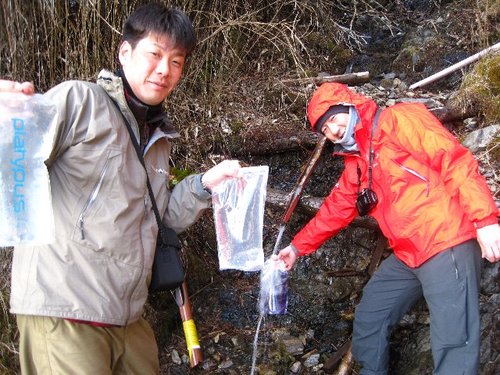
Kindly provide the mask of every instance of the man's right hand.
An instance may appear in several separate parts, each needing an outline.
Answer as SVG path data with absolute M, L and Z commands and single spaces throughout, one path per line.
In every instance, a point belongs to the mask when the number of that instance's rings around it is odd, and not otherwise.
M 34 85 L 30 82 L 19 82 L 7 80 L 0 80 L 0 92 L 25 93 L 24 94 L 30 95 L 34 94 L 35 88 L 34 90 Z
M 291 245 L 290 245 L 279 251 L 280 252 L 276 255 L 272 255 L 272 259 L 276 261 L 283 261 L 286 270 L 289 271 L 292 269 L 297 259 L 297 255 L 293 249 Z

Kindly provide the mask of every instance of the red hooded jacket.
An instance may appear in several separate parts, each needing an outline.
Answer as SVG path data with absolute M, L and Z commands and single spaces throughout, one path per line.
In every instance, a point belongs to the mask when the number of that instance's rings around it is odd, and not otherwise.
M 477 162 L 471 152 L 459 143 L 454 136 L 445 129 L 438 119 L 421 104 L 400 103 L 385 109 L 381 112 L 372 143 L 374 154 L 372 188 L 378 196 L 378 204 L 370 213 L 377 221 L 397 257 L 410 267 L 417 267 L 436 254 L 455 245 L 476 237 L 476 228 L 497 223 L 498 210 L 484 178 L 479 174 Z M 358 214 L 355 204 L 358 188 L 358 165 L 361 171 L 360 191 L 368 185 L 368 158 L 372 123 L 378 106 L 373 100 L 353 92 L 347 86 L 337 83 L 325 83 L 312 95 L 308 108 L 308 118 L 314 130 L 317 120 L 334 104 L 354 105 L 361 120 L 355 127 L 355 137 L 360 153 L 344 154 L 345 168 L 339 180 L 323 203 L 316 215 L 291 241 L 301 256 L 313 252 L 326 241 L 351 222 Z

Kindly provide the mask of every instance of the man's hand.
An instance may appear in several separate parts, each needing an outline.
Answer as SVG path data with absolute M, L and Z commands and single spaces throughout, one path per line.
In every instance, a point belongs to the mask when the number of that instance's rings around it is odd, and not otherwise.
M 201 182 L 204 188 L 212 191 L 215 186 L 216 186 L 224 180 L 228 178 L 237 178 L 242 177 L 241 167 L 238 160 L 225 160 L 220 163 L 216 165 L 203 174 Z
M 482 252 L 482 257 L 493 263 L 500 260 L 500 224 L 493 224 L 477 229 L 477 239 L 480 245 Z
M 297 255 L 291 245 L 290 245 L 279 251 L 280 252 L 276 255 L 272 254 L 271 259 L 272 259 L 277 262 L 282 261 L 285 265 L 285 267 L 286 271 L 290 271 L 293 267 L 297 259 Z
M 34 90 L 34 85 L 30 82 L 22 82 L 24 83 L 14 81 L 6 80 L 0 80 L 0 92 L 25 93 L 24 94 L 30 95 L 34 94 L 35 88 Z

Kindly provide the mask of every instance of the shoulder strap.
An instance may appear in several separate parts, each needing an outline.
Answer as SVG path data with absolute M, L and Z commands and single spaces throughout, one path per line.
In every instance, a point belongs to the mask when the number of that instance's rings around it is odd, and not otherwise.
M 160 236 L 164 243 L 168 242 L 167 228 L 166 228 L 161 219 L 151 185 L 148 175 L 147 170 L 145 163 L 144 158 L 140 149 L 140 146 L 134 134 L 131 126 L 129 122 L 123 114 L 120 109 L 117 103 L 112 99 L 111 99 L 117 108 L 122 117 L 124 121 L 137 154 L 139 160 L 144 168 L 146 174 L 146 178 L 147 186 L 155 216 L 159 230 Z
M 374 153 L 372 147 L 372 140 L 375 129 L 377 126 L 379 117 L 381 110 L 378 106 L 372 125 L 370 140 L 369 155 L 368 177 L 368 188 L 371 189 L 372 181 L 372 166 L 374 155 Z

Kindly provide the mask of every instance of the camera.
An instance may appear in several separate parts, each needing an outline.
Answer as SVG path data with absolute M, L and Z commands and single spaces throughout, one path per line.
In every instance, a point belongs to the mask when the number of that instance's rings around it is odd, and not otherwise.
M 358 194 L 356 201 L 356 205 L 358 212 L 360 216 L 364 216 L 368 214 L 378 203 L 378 199 L 376 193 L 372 190 L 368 188 L 364 188 L 362 192 Z

